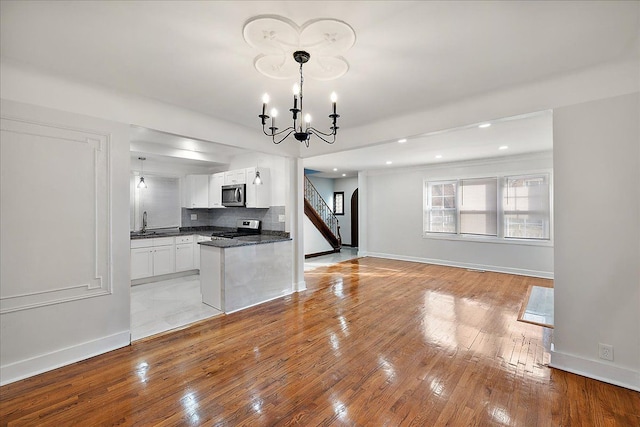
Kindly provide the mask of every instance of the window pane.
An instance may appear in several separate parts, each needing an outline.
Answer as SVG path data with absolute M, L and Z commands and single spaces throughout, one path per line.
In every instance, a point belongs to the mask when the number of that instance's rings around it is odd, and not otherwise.
M 456 233 L 457 229 L 456 224 L 456 182 L 435 182 L 427 184 L 427 203 L 424 228 L 426 232 L 443 233 Z
M 497 178 L 482 178 L 482 179 L 461 180 L 460 187 L 461 202 L 460 211 L 460 232 L 463 234 L 471 234 L 497 236 Z
M 455 210 L 431 210 L 429 214 L 429 227 L 428 231 L 432 232 L 455 233 L 456 231 L 456 217 Z
M 343 215 L 344 213 L 344 192 L 334 192 L 334 198 L 333 196 L 334 206 L 334 214 L 339 215 Z
M 179 179 L 177 178 L 146 175 L 145 180 L 148 186 L 146 189 L 141 189 L 137 194 L 140 199 L 140 216 L 145 210 L 148 216 L 147 223 L 148 228 L 179 227 L 181 224 L 180 191 Z
M 504 219 L 504 227 L 505 237 L 539 239 L 549 239 L 550 231 L 550 209 L 549 182 L 547 174 L 522 177 L 507 177 L 503 204 L 505 212 Z

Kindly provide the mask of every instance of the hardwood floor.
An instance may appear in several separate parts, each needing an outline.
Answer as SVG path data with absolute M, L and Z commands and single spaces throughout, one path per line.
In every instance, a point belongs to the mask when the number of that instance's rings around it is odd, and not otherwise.
M 640 393 L 548 368 L 550 330 L 515 320 L 528 285 L 550 285 L 548 280 L 372 258 L 361 258 L 307 272 L 307 291 L 226 316 L 206 320 L 186 329 L 139 341 L 134 345 L 0 388 L 0 417 L 2 425 L 96 426 L 101 425 L 183 425 L 256 426 L 290 425 L 457 426 L 640 426 Z

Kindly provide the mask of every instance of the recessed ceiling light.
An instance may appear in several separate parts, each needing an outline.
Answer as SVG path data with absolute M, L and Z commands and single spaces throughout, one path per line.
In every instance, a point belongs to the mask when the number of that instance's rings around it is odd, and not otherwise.
M 482 124 L 481 124 L 477 127 L 482 128 L 487 128 L 491 126 L 491 123 L 484 123 Z
M 392 163 L 392 161 L 386 161 L 387 166 L 388 165 L 391 165 Z
M 401 138 L 403 139 L 399 139 L 398 142 L 399 143 L 403 143 L 407 142 L 407 139 L 405 138 Z
M 338 171 L 338 169 L 337 168 L 333 168 L 333 171 Z
M 499 150 L 505 150 L 509 148 L 508 146 L 504 145 L 502 146 L 501 147 L 500 145 Z
M 346 174 L 344 173 L 341 175 L 344 177 L 346 177 Z
M 438 155 L 435 156 L 436 159 L 440 159 L 444 156 L 438 154 Z

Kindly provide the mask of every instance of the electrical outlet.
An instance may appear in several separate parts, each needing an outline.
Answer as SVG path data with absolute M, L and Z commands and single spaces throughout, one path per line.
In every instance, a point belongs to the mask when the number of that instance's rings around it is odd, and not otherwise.
M 285 222 L 285 215 L 279 215 L 278 218 L 279 222 Z
M 614 360 L 613 347 L 612 345 L 605 344 L 599 343 L 599 358 L 605 360 L 612 361 Z
M 190 218 L 192 221 L 197 220 L 197 214 L 190 214 Z

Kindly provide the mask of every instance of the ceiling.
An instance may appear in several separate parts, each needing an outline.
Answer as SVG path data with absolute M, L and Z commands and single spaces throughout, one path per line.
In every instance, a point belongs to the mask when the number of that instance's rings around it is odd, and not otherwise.
M 552 121 L 552 111 L 543 111 L 534 113 L 470 125 L 465 127 L 427 134 L 372 146 L 312 157 L 303 159 L 305 168 L 320 172 L 314 175 L 327 178 L 354 177 L 359 170 L 379 170 L 430 165 L 479 159 L 485 159 L 549 151 L 553 150 Z
M 305 78 L 305 103 L 319 127 L 329 126 L 329 119 L 320 119 L 329 113 L 329 93 L 337 91 L 341 130 L 367 127 L 382 120 L 437 108 L 474 96 L 560 76 L 608 62 L 638 57 L 638 2 L 592 1 L 556 2 L 358 1 L 322 2 L 242 1 L 1 1 L 0 6 L 0 52 L 3 58 L 68 78 L 147 97 L 260 131 L 258 116 L 262 94 L 268 91 L 281 112 L 290 108 L 292 81 L 271 79 L 254 69 L 254 59 L 261 53 L 244 41 L 243 26 L 256 15 L 281 15 L 299 26 L 319 18 L 333 18 L 346 22 L 355 32 L 355 44 L 341 56 L 348 62 L 348 71 L 338 79 L 325 81 Z M 478 132 L 475 128 L 437 136 L 419 149 L 426 160 L 440 150 L 445 160 L 482 151 L 462 143 L 500 132 L 498 124 Z M 345 160 L 337 166 L 327 155 L 308 161 L 313 168 L 363 169 L 377 165 L 383 142 L 370 135 L 370 147 L 359 154 L 349 152 L 350 140 L 343 138 L 330 148 Z M 425 135 L 410 140 L 406 145 L 391 144 L 394 166 L 406 164 L 408 156 L 418 157 L 416 147 Z M 510 142 L 510 152 L 538 150 Z M 534 144 L 533 138 L 521 138 L 522 144 Z M 404 131 L 398 128 L 397 137 L 402 139 Z M 219 141 L 233 146 L 235 141 Z
M 234 156 L 245 154 L 249 151 L 235 147 L 167 133 L 136 126 L 131 126 L 130 133 L 130 146 L 132 161 L 136 160 L 139 156 L 143 156 L 146 160 L 161 163 L 169 162 L 186 166 L 191 166 L 212 168 L 228 166 Z

